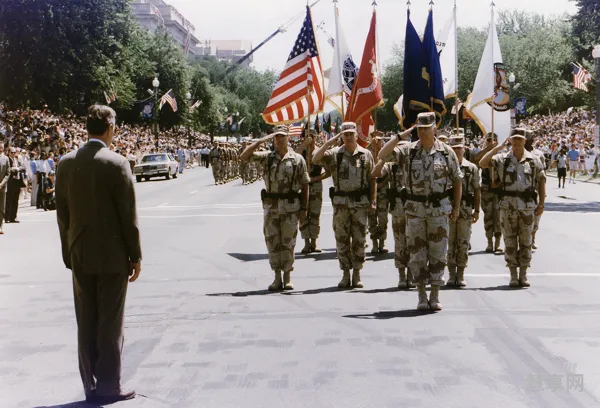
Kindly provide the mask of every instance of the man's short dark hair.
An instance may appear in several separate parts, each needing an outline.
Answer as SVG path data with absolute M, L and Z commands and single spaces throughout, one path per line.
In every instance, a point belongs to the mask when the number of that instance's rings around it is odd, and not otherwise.
M 108 129 L 111 124 L 115 125 L 116 118 L 116 114 L 114 110 L 108 106 L 96 104 L 88 108 L 88 114 L 86 122 L 86 128 L 89 134 L 93 136 L 102 136 Z

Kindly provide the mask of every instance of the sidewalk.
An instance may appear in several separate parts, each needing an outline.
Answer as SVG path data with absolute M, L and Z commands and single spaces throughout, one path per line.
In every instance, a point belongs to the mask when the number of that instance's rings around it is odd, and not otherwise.
M 590 171 L 589 175 L 584 175 L 578 174 L 575 180 L 577 182 L 589 183 L 594 184 L 599 184 L 600 186 L 600 173 L 594 176 L 592 171 L 591 173 Z M 549 170 L 545 173 L 550 177 L 557 178 L 557 170 L 555 169 L 551 169 L 553 170 Z M 567 183 L 568 181 L 568 175 L 567 177 Z

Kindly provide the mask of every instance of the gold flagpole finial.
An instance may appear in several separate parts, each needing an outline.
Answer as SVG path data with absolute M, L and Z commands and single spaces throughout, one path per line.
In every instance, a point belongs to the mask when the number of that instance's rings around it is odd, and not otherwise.
M 407 9 L 409 9 L 410 11 L 411 1 L 409 0 L 407 0 L 406 6 L 407 4 Z

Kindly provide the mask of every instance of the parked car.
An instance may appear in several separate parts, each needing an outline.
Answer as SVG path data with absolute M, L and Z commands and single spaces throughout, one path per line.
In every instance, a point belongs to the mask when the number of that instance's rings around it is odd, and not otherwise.
M 143 178 L 147 182 L 150 178 L 157 177 L 164 177 L 168 180 L 172 177 L 177 179 L 178 169 L 178 162 L 173 157 L 173 156 L 167 153 L 158 153 L 156 154 L 148 154 L 143 156 L 139 164 L 135 165 L 134 172 L 137 182 L 141 182 Z

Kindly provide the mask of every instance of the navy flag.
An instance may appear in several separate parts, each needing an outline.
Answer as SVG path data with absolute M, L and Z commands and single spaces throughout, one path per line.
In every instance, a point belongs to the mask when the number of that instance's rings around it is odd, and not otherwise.
M 410 19 L 410 11 L 408 11 L 408 16 L 405 40 L 404 72 L 403 77 L 403 100 L 400 114 L 401 118 L 400 123 L 402 130 L 408 129 L 415 124 L 418 114 L 430 111 L 429 86 L 429 81 L 430 75 L 426 72 L 427 60 L 427 56 L 422 42 Z
M 433 18 L 433 10 L 430 9 L 424 36 L 423 43 L 427 58 L 427 63 L 426 68 L 423 72 L 423 76 L 428 82 L 429 97 L 431 110 L 435 112 L 437 120 L 437 126 L 440 127 L 443 116 L 447 111 L 444 103 L 445 99 L 444 92 L 444 84 L 439 55 L 434 35 Z

